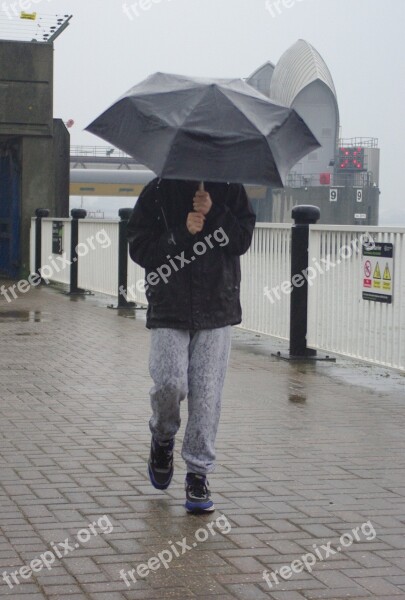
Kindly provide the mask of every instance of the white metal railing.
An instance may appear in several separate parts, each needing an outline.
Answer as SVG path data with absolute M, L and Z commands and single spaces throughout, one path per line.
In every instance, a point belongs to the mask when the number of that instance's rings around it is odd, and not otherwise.
M 258 223 L 255 229 L 251 246 L 247 253 L 241 257 L 242 280 L 241 285 L 241 300 L 243 316 L 242 328 L 266 334 L 285 339 L 289 339 L 289 322 L 290 296 L 280 295 L 280 286 L 285 281 L 289 281 L 290 277 L 291 247 L 291 224 Z M 271 293 L 265 296 L 265 287 Z
M 320 261 L 329 255 L 329 260 L 336 265 L 315 276 L 309 287 L 308 335 L 307 342 L 309 347 L 345 355 L 396 368 L 405 369 L 405 229 L 371 227 L 367 228 L 348 226 L 310 225 L 309 264 L 325 264 Z M 363 261 L 360 237 L 368 232 L 376 242 L 392 243 L 394 248 L 393 299 L 391 304 L 362 299 L 363 271 Z M 342 248 L 349 248 L 342 254 Z
M 30 235 L 30 273 L 34 273 L 35 271 L 35 230 L 36 218 L 32 218 L 31 220 Z
M 71 229 L 71 220 L 66 218 L 42 218 L 42 231 L 41 250 L 42 266 L 44 270 L 44 278 L 58 283 L 69 284 L 70 280 L 70 267 L 59 260 L 60 255 L 52 253 L 53 247 L 52 239 L 53 237 L 53 221 L 63 223 L 62 238 L 62 251 L 69 259 L 70 253 L 70 247 L 71 239 L 70 235 Z M 36 218 L 31 218 L 30 246 L 30 270 L 33 274 L 35 270 L 35 230 Z
M 92 146 L 76 145 L 72 145 L 70 149 L 70 155 L 74 157 L 81 156 L 92 156 L 103 157 L 114 156 L 132 158 L 124 152 L 113 146 Z
M 79 256 L 78 265 L 78 287 L 84 289 L 90 290 L 114 296 L 117 296 L 118 286 L 118 222 L 113 220 L 109 221 L 97 219 L 92 220 L 87 218 L 79 220 L 79 237 L 78 252 Z
M 53 221 L 63 223 L 62 236 L 62 251 L 69 258 L 70 254 L 71 232 L 71 219 L 45 218 L 42 221 L 42 234 L 41 247 L 42 267 L 48 266 L 51 273 L 49 280 L 65 284 L 69 284 L 70 280 L 70 267 L 66 264 L 61 263 L 57 257 L 60 255 L 52 253 L 53 225 Z M 47 278 L 48 271 L 44 271 L 44 277 Z
M 405 369 L 405 229 L 371 227 L 367 228 L 346 226 L 314 225 L 309 228 L 309 263 L 316 272 L 316 264 L 323 267 L 322 259 L 329 258 L 336 266 L 323 269 L 310 278 L 308 305 L 308 327 L 307 342 L 309 347 L 344 355 L 399 369 Z M 290 281 L 291 247 L 291 224 L 260 224 L 256 226 L 250 250 L 241 258 L 242 283 L 241 288 L 241 301 L 243 312 L 242 328 L 289 340 L 290 294 L 282 289 L 282 285 Z M 119 221 L 86 220 L 79 220 L 79 246 L 78 287 L 118 297 L 118 245 Z M 363 262 L 359 238 L 367 232 L 378 242 L 394 243 L 393 304 L 362 300 Z M 62 249 L 70 259 L 70 219 L 42 219 L 42 265 L 58 264 L 58 255 L 52 254 L 52 221 L 63 221 L 63 226 Z M 144 270 L 128 258 L 128 299 L 144 305 L 148 302 L 143 291 Z M 49 280 L 69 284 L 70 267 L 58 271 L 54 270 Z M 34 271 L 35 223 L 33 218 L 31 234 L 31 270 Z M 342 257 L 341 248 L 351 248 L 350 256 Z

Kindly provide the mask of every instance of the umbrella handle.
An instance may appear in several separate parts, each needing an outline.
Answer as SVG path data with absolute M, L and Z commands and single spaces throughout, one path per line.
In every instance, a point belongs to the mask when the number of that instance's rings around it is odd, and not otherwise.
M 199 184 L 199 191 L 205 191 L 204 183 L 202 180 Z

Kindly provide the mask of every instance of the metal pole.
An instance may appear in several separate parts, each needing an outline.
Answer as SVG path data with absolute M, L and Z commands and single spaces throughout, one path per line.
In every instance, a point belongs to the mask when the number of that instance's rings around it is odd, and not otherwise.
M 308 280 L 302 276 L 308 269 L 308 259 L 309 225 L 314 224 L 320 219 L 320 211 L 318 207 L 309 205 L 295 206 L 292 210 L 292 217 L 295 222 L 292 228 L 291 255 L 291 279 L 292 287 L 290 311 L 290 342 L 289 353 L 290 357 L 307 357 L 316 356 L 316 351 L 308 348 L 306 339 L 307 331 L 308 307 Z
M 38 208 L 35 212 L 36 219 L 35 226 L 35 273 L 41 276 L 41 272 L 40 272 L 42 265 L 42 255 L 41 257 L 42 249 L 42 219 L 49 217 L 50 210 L 46 209 Z M 40 284 L 44 284 L 45 282 L 43 278 L 41 277 Z
M 79 242 L 78 237 L 79 219 L 85 218 L 87 214 L 87 211 L 83 209 L 71 209 L 71 215 L 72 219 L 71 224 L 71 240 L 70 259 L 71 263 L 70 272 L 70 288 L 69 295 L 85 294 L 86 291 L 78 287 L 78 261 L 77 246 Z
M 118 304 L 117 308 L 134 308 L 136 303 L 127 301 L 128 260 L 128 250 L 127 229 L 129 220 L 132 213 L 132 208 L 121 208 L 118 213 L 120 218 L 119 227 L 119 246 L 118 269 Z

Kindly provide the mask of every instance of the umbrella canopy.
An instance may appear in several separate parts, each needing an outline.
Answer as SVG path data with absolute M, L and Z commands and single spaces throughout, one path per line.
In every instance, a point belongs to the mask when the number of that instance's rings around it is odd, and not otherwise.
M 260 184 L 275 186 L 282 186 L 289 171 L 301 158 L 320 145 L 300 116 L 292 109 L 275 104 L 242 80 L 208 80 L 161 73 L 156 73 L 132 88 L 85 129 L 91 132 L 132 156 L 162 178 Z

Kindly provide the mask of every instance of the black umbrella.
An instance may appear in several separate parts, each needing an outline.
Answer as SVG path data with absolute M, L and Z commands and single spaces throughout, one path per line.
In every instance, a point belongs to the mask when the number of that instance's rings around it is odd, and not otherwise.
M 132 156 L 162 178 L 258 184 L 277 186 L 282 186 L 289 171 L 301 158 L 320 145 L 300 116 L 292 109 L 275 104 L 242 80 L 213 80 L 189 78 L 184 76 L 156 73 L 132 88 L 85 129 L 91 132 Z

